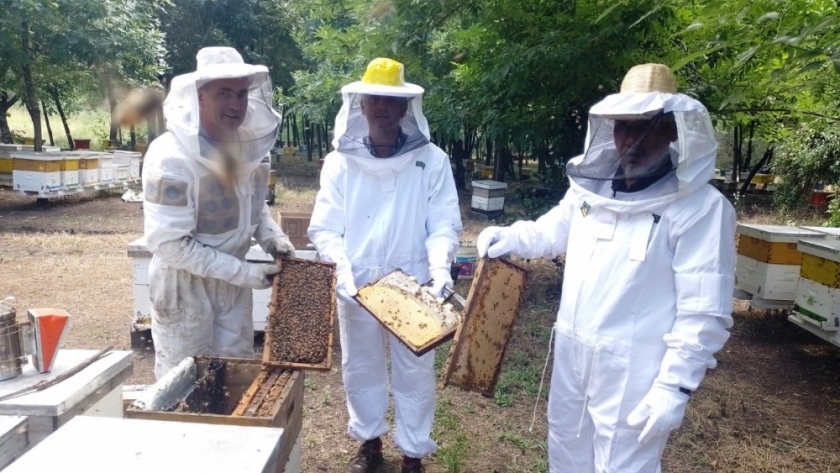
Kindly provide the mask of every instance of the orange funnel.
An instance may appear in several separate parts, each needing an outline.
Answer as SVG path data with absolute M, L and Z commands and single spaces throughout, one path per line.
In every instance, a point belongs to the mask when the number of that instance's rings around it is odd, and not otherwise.
M 29 309 L 28 314 L 34 339 L 35 352 L 32 357 L 35 368 L 41 373 L 49 372 L 54 364 L 63 338 L 69 326 L 71 316 L 63 309 L 46 308 L 48 309 Z

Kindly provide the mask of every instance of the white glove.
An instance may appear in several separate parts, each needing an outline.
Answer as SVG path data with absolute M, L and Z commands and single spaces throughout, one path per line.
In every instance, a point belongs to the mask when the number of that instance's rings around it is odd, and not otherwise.
M 452 288 L 454 285 L 450 272 L 445 269 L 433 269 L 431 273 L 433 281 L 431 289 L 431 293 L 437 298 L 441 298 L 445 287 Z
M 644 444 L 654 438 L 666 435 L 680 426 L 685 413 L 686 406 L 690 398 L 688 394 L 660 385 L 654 385 L 641 402 L 629 415 L 627 421 L 631 427 L 641 427 L 644 423 L 644 428 L 638 438 L 639 444 Z
M 350 265 L 348 264 L 345 269 L 338 272 L 336 278 L 336 288 L 338 296 L 347 303 L 356 303 L 353 298 L 357 293 L 357 289 L 355 285 L 354 277 Z
M 486 256 L 492 258 L 499 257 L 512 252 L 515 250 L 515 240 L 507 235 L 506 228 L 502 227 L 491 226 L 484 229 L 479 236 L 476 244 L 479 258 L 482 258 Z
M 295 250 L 293 245 L 288 236 L 282 233 L 273 237 L 267 242 L 265 250 L 268 253 L 274 258 L 291 258 L 295 257 Z
M 233 283 L 239 286 L 247 288 L 260 290 L 269 288 L 272 284 L 272 276 L 281 272 L 282 267 L 272 263 L 257 263 L 243 262 L 245 272 L 241 276 L 241 280 Z

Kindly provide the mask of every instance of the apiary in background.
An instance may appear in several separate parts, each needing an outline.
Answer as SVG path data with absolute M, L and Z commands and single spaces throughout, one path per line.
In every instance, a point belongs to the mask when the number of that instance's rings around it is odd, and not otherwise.
M 443 384 L 457 386 L 465 390 L 476 391 L 486 396 L 492 396 L 501 370 L 504 354 L 513 329 L 514 324 L 525 287 L 527 272 L 524 268 L 506 259 L 484 258 L 479 261 L 466 303 L 462 321 L 455 335 L 444 370 Z
M 284 268 L 274 279 L 272 290 L 272 298 L 265 330 L 265 343 L 262 363 L 267 367 L 318 370 L 331 370 L 333 336 L 335 322 L 336 296 L 335 292 L 336 276 L 335 264 L 292 258 L 284 258 L 277 261 Z
M 438 303 L 435 297 L 422 289 L 420 284 L 412 277 L 400 271 L 394 271 L 359 289 L 356 300 L 407 347 L 419 357 L 452 338 L 462 315 L 454 311 L 451 305 Z

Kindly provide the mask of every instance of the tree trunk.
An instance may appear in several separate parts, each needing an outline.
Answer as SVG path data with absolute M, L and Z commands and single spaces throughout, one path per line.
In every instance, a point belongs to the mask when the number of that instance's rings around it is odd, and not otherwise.
M 75 144 L 70 131 L 66 116 L 60 102 L 58 93 L 56 89 L 51 88 L 49 92 L 55 104 L 57 110 L 61 119 L 64 129 L 66 135 L 68 140 L 70 150 L 75 150 Z
M 733 130 L 733 158 L 732 173 L 731 182 L 736 183 L 738 182 L 740 172 L 741 152 L 741 139 L 742 135 L 741 128 L 741 124 L 735 126 Z
M 743 158 L 741 169 L 749 169 L 752 161 L 752 157 L 754 140 L 754 134 L 756 126 L 756 121 L 754 120 L 750 122 L 749 129 L 749 135 L 747 145 L 747 153 Z
M 24 59 L 22 66 L 22 73 L 25 87 L 27 104 L 33 124 L 34 132 L 34 151 L 42 151 L 42 137 L 41 120 L 38 97 L 36 88 L 32 73 L 32 53 L 30 43 L 30 35 L 28 22 L 24 21 L 22 24 L 22 37 L 21 42 Z
M 110 78 L 106 78 L 105 83 L 110 113 L 110 122 L 109 137 L 110 145 L 114 146 L 118 139 L 119 126 L 115 119 L 115 113 L 117 105 L 117 101 L 112 82 L 111 82 Z
M 55 143 L 52 131 L 50 122 L 48 117 L 49 113 L 45 104 L 41 99 L 41 105 L 46 126 L 51 146 L 55 146 Z
M 293 114 L 292 120 L 293 146 L 298 149 L 300 145 L 300 137 L 296 114 Z
M 772 158 L 773 152 L 773 145 L 769 145 L 761 159 L 750 172 L 747 178 L 743 184 L 740 190 L 739 194 L 743 196 L 747 194 L 751 180 L 757 174 L 761 167 L 765 165 Z
M 317 143 L 318 152 L 319 160 L 323 158 L 322 141 L 323 135 L 322 137 L 321 127 L 317 122 L 314 126 L 316 127 Z
M 130 125 L 130 149 L 133 151 L 136 143 L 136 133 L 134 125 Z
M 465 154 L 465 147 L 462 140 L 456 139 L 452 144 L 452 150 L 451 157 L 455 163 L 455 171 L 454 176 L 456 189 L 463 190 L 467 187 L 465 186 L 466 178 L 466 172 L 464 162 Z
M 9 97 L 7 92 L 0 92 L 0 143 L 5 143 L 9 144 L 13 143 L 13 137 L 8 122 L 8 110 L 19 100 L 19 96 Z

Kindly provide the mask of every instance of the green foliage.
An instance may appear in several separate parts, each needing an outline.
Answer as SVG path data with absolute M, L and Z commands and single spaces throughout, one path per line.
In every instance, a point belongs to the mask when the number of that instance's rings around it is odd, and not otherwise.
M 783 181 L 776 193 L 776 203 L 783 209 L 788 210 L 804 204 L 812 188 L 818 183 L 825 185 L 840 185 L 840 130 L 835 126 L 822 128 L 811 125 L 800 128 L 780 151 L 774 165 L 775 172 L 783 176 Z M 831 206 L 832 221 L 840 221 L 840 212 L 835 203 Z

